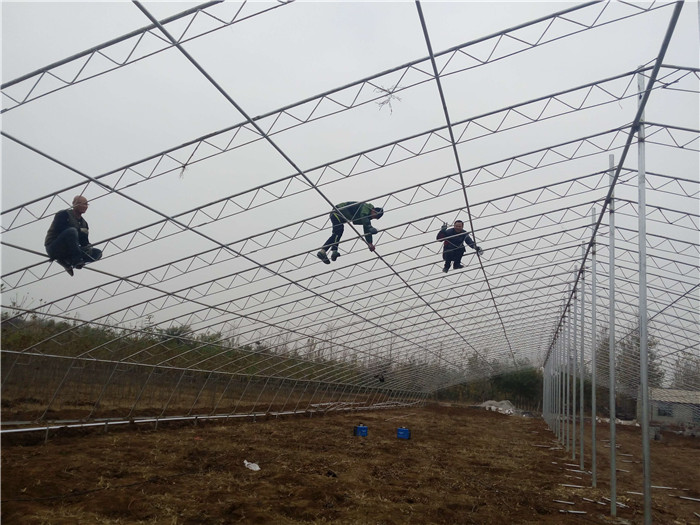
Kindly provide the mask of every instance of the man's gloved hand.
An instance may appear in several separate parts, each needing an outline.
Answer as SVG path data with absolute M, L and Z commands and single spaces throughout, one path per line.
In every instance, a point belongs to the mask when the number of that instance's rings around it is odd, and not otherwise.
M 480 257 L 483 253 L 483 249 L 481 247 L 477 246 L 476 248 L 476 252 Z
M 443 231 L 447 230 L 448 226 L 447 223 L 443 222 L 441 229 L 441 231 Z
M 371 252 L 374 252 L 375 250 L 375 246 L 373 244 L 369 243 L 368 242 L 368 247 Z
M 375 235 L 379 232 L 378 231 L 376 228 L 372 227 L 369 228 L 369 233 L 373 235 Z

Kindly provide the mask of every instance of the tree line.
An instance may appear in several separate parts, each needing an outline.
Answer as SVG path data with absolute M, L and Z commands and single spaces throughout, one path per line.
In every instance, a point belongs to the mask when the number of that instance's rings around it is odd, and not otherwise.
M 467 360 L 466 375 L 471 371 L 481 377 L 440 390 L 436 396 L 438 400 L 462 402 L 476 404 L 489 400 L 509 400 L 519 408 L 533 410 L 533 407 L 541 407 L 543 391 L 542 370 L 526 360 L 520 361 L 515 369 L 507 370 L 505 364 L 496 360 L 489 363 L 475 355 Z M 615 364 L 615 397 L 618 417 L 635 418 L 640 382 L 640 338 L 638 326 L 634 325 L 630 329 L 621 331 L 625 334 L 616 341 Z M 700 358 L 683 353 L 677 356 L 673 363 L 660 357 L 660 340 L 652 334 L 647 337 L 648 365 L 648 385 L 652 388 L 670 388 L 684 390 L 700 390 Z M 598 332 L 596 339 L 596 350 L 597 413 L 603 415 L 609 414 L 609 330 L 606 326 Z M 591 408 L 592 375 L 590 360 L 584 363 L 584 407 L 590 413 Z M 580 375 L 579 362 L 576 361 L 577 373 L 576 389 L 579 387 Z

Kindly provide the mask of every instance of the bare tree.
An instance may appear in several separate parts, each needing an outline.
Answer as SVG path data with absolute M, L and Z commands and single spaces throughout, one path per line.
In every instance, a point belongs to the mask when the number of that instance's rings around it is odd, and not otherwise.
M 683 358 L 679 357 L 676 361 L 675 373 L 674 374 L 673 383 L 674 388 L 688 390 L 700 390 L 700 358 L 694 357 L 689 357 Z

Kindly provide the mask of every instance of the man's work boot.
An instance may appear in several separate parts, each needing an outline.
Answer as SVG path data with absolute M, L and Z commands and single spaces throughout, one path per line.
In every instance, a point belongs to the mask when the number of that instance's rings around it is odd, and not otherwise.
M 75 276 L 74 275 L 73 267 L 67 262 L 56 258 L 56 262 L 64 268 L 67 273 L 71 276 Z

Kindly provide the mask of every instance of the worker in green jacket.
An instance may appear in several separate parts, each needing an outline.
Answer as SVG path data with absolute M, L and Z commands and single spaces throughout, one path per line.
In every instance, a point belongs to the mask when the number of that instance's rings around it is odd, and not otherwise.
M 338 245 L 344 231 L 344 223 L 352 222 L 350 223 L 363 226 L 364 237 L 370 251 L 374 251 L 375 247 L 372 241 L 372 235 L 377 234 L 377 230 L 371 226 L 371 220 L 383 217 L 383 209 L 379 207 L 374 207 L 371 203 L 349 201 L 341 203 L 335 206 L 338 211 L 334 211 L 330 213 L 330 218 L 332 225 L 332 234 L 316 256 L 326 264 L 330 264 L 331 260 L 334 261 L 339 257 Z M 327 254 L 329 250 L 331 250 L 330 261 Z

